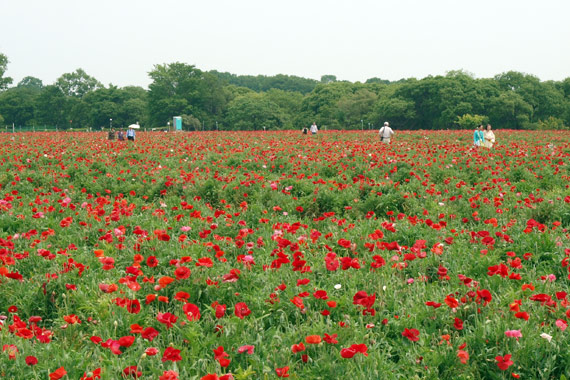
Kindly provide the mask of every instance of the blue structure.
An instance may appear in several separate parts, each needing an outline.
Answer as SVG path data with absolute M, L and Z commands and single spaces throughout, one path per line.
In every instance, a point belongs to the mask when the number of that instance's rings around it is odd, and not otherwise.
M 176 131 L 181 131 L 182 129 L 182 118 L 181 116 L 177 116 L 173 118 L 173 129 Z

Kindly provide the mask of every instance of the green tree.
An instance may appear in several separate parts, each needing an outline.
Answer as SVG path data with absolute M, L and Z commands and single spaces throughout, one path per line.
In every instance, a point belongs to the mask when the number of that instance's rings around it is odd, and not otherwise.
M 260 130 L 264 127 L 267 129 L 278 129 L 283 127 L 284 123 L 284 119 L 282 111 L 279 106 L 268 99 L 263 94 L 251 93 L 234 98 L 229 104 L 226 113 L 225 123 L 231 130 Z
M 62 92 L 67 96 L 82 97 L 90 92 L 103 87 L 103 85 L 93 77 L 89 76 L 83 69 L 79 68 L 74 73 L 65 73 L 57 79 L 55 85 L 59 87 Z
M 564 125 L 564 121 L 555 117 L 551 116 L 544 120 L 539 120 L 538 124 L 537 125 L 537 129 L 542 130 L 569 130 L 568 126 Z
M 66 108 L 67 104 L 65 96 L 59 87 L 52 85 L 48 85 L 42 89 L 38 97 L 35 105 L 36 109 L 36 117 L 38 124 L 48 126 L 57 126 L 62 127 L 66 126 Z
M 9 63 L 8 59 L 4 54 L 0 53 L 0 91 L 4 90 L 13 82 L 12 78 L 8 77 L 4 77 L 7 68 L 7 64 Z
M 510 129 L 515 129 L 528 128 L 532 113 L 532 106 L 525 102 L 522 96 L 513 91 L 506 91 L 493 98 L 489 99 L 489 116 L 491 123 L 498 124 L 501 128 Z
M 364 123 L 367 124 L 375 119 L 372 114 L 374 104 L 377 99 L 377 95 L 373 92 L 365 88 L 362 88 L 357 90 L 353 93 L 343 97 L 338 102 L 338 108 L 340 111 L 340 121 L 348 128 L 355 129 L 361 129 Z
M 149 104 L 150 122 L 152 126 L 159 126 L 163 125 L 170 120 L 172 116 L 186 114 L 198 114 L 204 111 L 197 105 L 203 100 L 200 96 L 204 88 L 201 83 L 203 77 L 202 71 L 196 68 L 192 65 L 177 62 L 165 65 L 155 65 L 153 70 L 148 74 L 153 81 L 149 86 L 148 100 Z
M 265 97 L 271 102 L 277 105 L 281 109 L 283 120 L 283 128 L 288 129 L 293 129 L 297 128 L 294 123 L 295 117 L 299 112 L 303 98 L 303 96 L 300 92 L 292 91 L 286 91 L 278 89 L 271 89 L 265 93 Z
M 196 131 L 201 130 L 202 126 L 201 122 L 197 118 L 192 115 L 181 115 L 182 119 L 182 126 L 183 130 Z
M 334 75 L 322 75 L 321 78 L 320 82 L 325 84 L 330 83 L 336 82 L 337 81 L 337 77 Z
M 39 90 L 38 91 L 44 88 L 43 82 L 39 79 L 32 76 L 25 76 L 17 85 L 17 87 L 27 87 L 32 89 Z
M 28 88 L 19 88 L 15 87 L 0 93 L 0 113 L 4 118 L 6 123 L 11 124 L 13 123 L 17 126 L 27 126 L 33 123 L 35 102 L 38 93 Z
M 301 107 L 301 111 L 296 118 L 296 124 L 301 126 L 310 124 L 314 121 L 320 126 L 325 126 L 338 129 L 346 127 L 340 122 L 341 112 L 338 107 L 338 102 L 344 97 L 353 93 L 353 85 L 345 82 L 334 82 L 336 83 L 322 84 L 317 85 L 313 91 L 304 98 Z
M 478 115 L 465 114 L 457 117 L 456 123 L 460 129 L 474 129 L 480 125 L 488 123 L 488 119 L 486 116 Z
M 385 121 L 389 121 L 391 125 L 398 127 L 398 128 L 413 129 L 418 128 L 417 123 L 415 107 L 413 102 L 399 97 L 395 97 L 391 98 L 381 98 L 377 103 L 375 107 L 375 119 L 379 121 L 381 125 Z

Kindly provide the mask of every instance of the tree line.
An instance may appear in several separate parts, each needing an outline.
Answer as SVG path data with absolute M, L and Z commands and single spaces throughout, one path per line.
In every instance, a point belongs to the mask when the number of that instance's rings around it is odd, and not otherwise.
M 431 76 L 421 79 L 410 78 L 392 82 L 378 78 L 370 78 L 365 83 L 340 81 L 333 75 L 323 75 L 320 81 L 289 75 L 262 76 L 244 76 L 214 71 L 203 71 L 192 65 L 179 62 L 155 65 L 148 75 L 152 81 L 148 89 L 134 86 L 118 87 L 111 84 L 105 86 L 81 69 L 61 75 L 53 84 L 44 85 L 40 79 L 28 75 L 14 86 L 11 79 L 4 75 L 8 64 L 7 56 L 0 54 L 0 125 L 39 126 L 102 129 L 111 125 L 121 127 L 137 122 L 147 128 L 164 127 L 176 116 L 182 116 L 184 130 L 230 130 L 299 129 L 314 122 L 329 129 L 377 129 L 385 119 L 400 129 L 442 129 L 473 128 L 476 124 L 489 122 L 497 127 L 507 129 L 567 129 L 570 124 L 570 77 L 560 81 L 541 81 L 533 75 L 512 71 L 480 79 L 465 71 L 450 71 L 444 76 Z

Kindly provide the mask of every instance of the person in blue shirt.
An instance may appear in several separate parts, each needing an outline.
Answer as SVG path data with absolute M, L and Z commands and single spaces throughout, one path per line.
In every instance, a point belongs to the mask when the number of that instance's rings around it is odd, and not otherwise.
M 484 132 L 483 130 L 484 128 L 482 124 L 478 126 L 474 133 L 474 146 L 479 147 L 479 146 L 483 146 L 484 142 Z
M 135 140 L 135 130 L 131 128 L 130 127 L 127 131 L 126 135 L 128 140 L 133 141 Z

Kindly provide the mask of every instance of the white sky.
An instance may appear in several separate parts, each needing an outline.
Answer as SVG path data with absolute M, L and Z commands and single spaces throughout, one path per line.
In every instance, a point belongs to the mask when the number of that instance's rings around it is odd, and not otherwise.
M 150 82 L 147 74 L 154 65 L 179 61 L 196 65 L 199 69 L 225 71 L 237 74 L 264 75 L 286 74 L 318 79 L 325 74 L 332 74 L 343 80 L 362 81 L 374 77 L 392 80 L 443 74 L 449 70 L 464 69 L 480 77 L 489 77 L 510 70 L 534 74 L 542 80 L 561 80 L 570 76 L 570 0 L 389 0 L 359 0 L 347 1 L 325 0 L 213 0 L 207 1 L 179 0 L 0 0 L 0 50 L 10 61 L 6 75 L 14 78 L 14 85 L 27 75 L 39 78 L 47 85 L 53 83 L 61 75 L 81 68 L 104 84 L 147 86 Z

